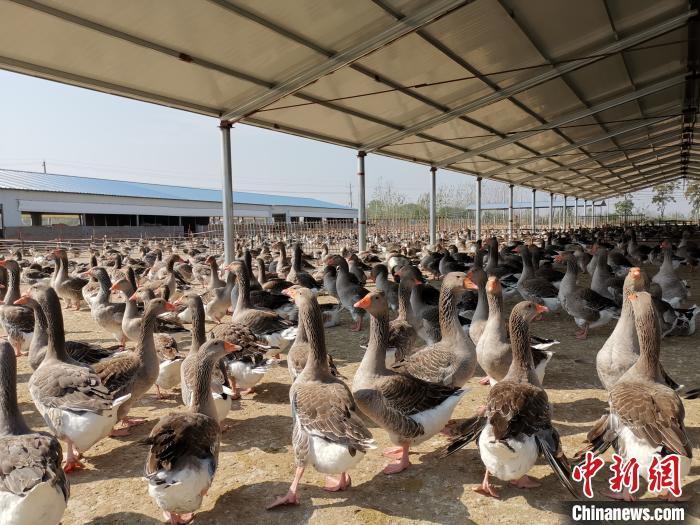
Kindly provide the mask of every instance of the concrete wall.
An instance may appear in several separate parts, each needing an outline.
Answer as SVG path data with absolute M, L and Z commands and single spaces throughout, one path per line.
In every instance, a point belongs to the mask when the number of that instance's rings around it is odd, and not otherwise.
M 138 238 L 142 236 L 147 238 L 176 236 L 183 235 L 185 229 L 181 226 L 100 226 L 28 226 L 24 227 L 5 227 L 4 232 L 5 239 L 17 239 L 41 241 L 46 241 L 58 239 L 87 239 L 94 238 L 98 240 L 102 239 L 105 235 L 109 238 Z

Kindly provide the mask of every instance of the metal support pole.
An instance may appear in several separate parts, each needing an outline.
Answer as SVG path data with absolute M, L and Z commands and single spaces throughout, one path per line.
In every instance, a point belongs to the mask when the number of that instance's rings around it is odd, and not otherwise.
M 481 232 L 482 198 L 481 185 L 482 187 L 482 178 L 477 176 L 476 181 L 476 215 L 475 219 L 476 225 L 476 240 L 481 239 Z
M 595 228 L 596 226 L 596 219 L 595 202 L 593 199 L 591 202 L 591 209 L 592 223 L 592 227 Z
M 534 234 L 536 230 L 536 189 L 532 188 L 532 194 L 531 217 L 531 234 Z
M 513 207 L 514 185 L 510 183 L 509 188 L 509 197 L 508 220 L 508 236 L 509 240 L 513 240 Z
M 550 192 L 549 211 L 548 229 L 551 231 L 553 228 L 553 206 L 554 194 Z
M 579 206 L 578 201 L 579 201 L 578 197 L 575 198 L 574 217 L 574 229 L 578 228 L 578 212 Z
M 431 246 L 435 246 L 437 241 L 436 236 L 436 173 L 437 169 L 435 166 L 431 166 L 430 170 L 431 174 L 430 208 L 429 210 L 430 216 L 430 242 Z
M 231 145 L 230 136 L 231 124 L 226 121 L 221 121 L 220 126 L 222 137 L 223 184 L 222 189 L 223 215 L 222 219 L 223 225 L 224 257 L 226 265 L 233 261 L 234 251 L 234 220 L 233 197 L 232 165 L 231 158 Z
M 563 196 L 564 200 L 563 199 L 562 213 L 561 226 L 564 231 L 567 229 L 567 219 L 566 215 L 567 209 L 567 196 L 565 195 Z
M 359 181 L 358 188 L 358 241 L 359 251 L 363 253 L 366 249 L 366 240 L 367 236 L 366 225 L 365 178 L 365 163 L 366 151 L 358 151 L 357 155 L 358 177 Z

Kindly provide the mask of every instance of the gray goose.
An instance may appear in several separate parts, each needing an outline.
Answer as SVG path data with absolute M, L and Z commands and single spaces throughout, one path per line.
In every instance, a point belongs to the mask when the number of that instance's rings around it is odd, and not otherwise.
M 160 419 L 144 442 L 149 448 L 144 471 L 149 493 L 163 512 L 164 517 L 174 525 L 191 522 L 211 484 L 217 469 L 221 434 L 211 392 L 209 388 L 213 369 L 226 353 L 234 351 L 236 346 L 220 340 L 212 340 L 205 343 L 197 354 L 195 380 L 191 403 L 188 411 L 172 413 Z
M 503 315 L 503 296 L 501 284 L 497 277 L 493 276 L 488 279 L 486 286 L 486 291 L 489 311 L 487 323 L 476 346 L 476 351 L 478 363 L 487 375 L 480 383 L 493 385 L 502 380 L 508 373 L 512 359 L 511 344 L 508 335 L 508 330 Z M 546 367 L 553 356 L 553 352 L 540 350 L 537 346 L 533 346 L 531 340 L 531 351 L 533 359 L 533 364 L 539 383 L 543 383 Z
M 125 394 L 117 398 L 103 383 L 100 377 L 92 369 L 74 362 L 68 355 L 65 348 L 65 336 L 59 298 L 53 289 L 34 284 L 23 295 L 32 298 L 39 303 L 47 320 L 48 332 L 48 346 L 44 359 L 29 379 L 29 390 L 36 407 L 51 431 L 57 438 L 66 442 L 67 455 L 64 470 L 67 472 L 84 467 L 79 460 L 82 453 L 109 434 L 117 420 L 119 408 L 130 399 L 131 394 Z
M 467 380 L 473 376 L 477 362 L 474 344 L 466 336 L 460 324 L 456 310 L 456 305 L 462 292 L 466 289 L 466 274 L 462 272 L 453 272 L 444 277 L 441 288 L 439 303 L 439 319 L 442 337 L 439 342 L 419 349 L 402 361 L 397 363 L 392 367 L 397 371 L 411 375 L 427 381 L 454 387 L 460 387 L 465 384 Z
M 287 353 L 287 364 L 290 375 L 293 381 L 303 371 L 311 351 L 311 345 L 304 326 L 300 321 L 294 340 Z M 299 285 L 294 285 L 283 292 L 283 293 L 293 299 L 301 286 Z M 338 376 L 339 374 L 337 369 L 330 354 L 328 354 L 328 365 L 331 372 L 334 376 Z
M 652 278 L 652 282 L 659 284 L 662 290 L 662 298 L 674 307 L 679 307 L 682 302 L 690 295 L 686 283 L 677 276 L 673 267 L 672 254 L 672 246 L 666 239 L 660 244 L 664 255 L 663 262 L 657 274 Z
M 369 344 L 353 380 L 352 391 L 360 410 L 374 422 L 388 432 L 390 440 L 397 446 L 384 450 L 384 455 L 395 460 L 384 468 L 384 474 L 397 474 L 410 466 L 409 449 L 413 445 L 425 442 L 443 429 L 448 422 L 452 412 L 466 390 L 427 381 L 388 369 L 385 364 L 389 332 L 388 307 L 383 292 L 372 292 L 361 300 L 362 307 L 370 313 L 371 317 Z
M 398 314 L 397 318 L 391 321 L 389 327 L 389 348 L 387 351 L 387 366 L 390 366 L 397 362 L 402 361 L 413 353 L 417 334 L 412 322 L 414 316 L 410 302 L 410 298 L 412 287 L 410 284 L 411 277 L 407 277 L 400 281 L 398 288 Z M 413 282 L 420 283 L 417 280 Z
M 516 250 L 521 256 L 523 264 L 523 269 L 517 284 L 517 289 L 523 299 L 547 306 L 549 311 L 556 311 L 560 305 L 560 301 L 558 297 L 559 289 L 546 279 L 536 276 L 533 265 L 531 253 L 526 245 L 519 245 Z
M 552 425 L 550 404 L 545 390 L 541 387 L 534 369 L 529 342 L 529 324 L 539 313 L 546 312 L 547 307 L 525 300 L 514 307 L 509 320 L 512 354 L 512 359 L 507 375 L 490 389 L 484 412 L 465 421 L 455 432 L 456 436 L 446 449 L 446 455 L 455 452 L 473 440 L 477 440 L 481 458 L 486 468 L 482 484 L 473 490 L 487 496 L 500 497 L 488 478 L 491 474 L 520 488 L 539 487 L 539 482 L 527 475 L 540 455 L 544 456 L 561 482 L 574 497 L 579 497 L 570 480 L 571 474 L 568 462 L 562 450 L 558 432 Z
M 659 323 L 650 294 L 646 292 L 633 292 L 628 298 L 632 305 L 636 330 L 639 340 L 640 356 L 631 368 L 626 371 L 610 391 L 608 400 L 609 413 L 601 417 L 588 434 L 586 447 L 577 454 L 577 458 L 589 451 L 599 455 L 611 446 L 627 461 L 634 457 L 639 465 L 639 471 L 645 478 L 652 462 L 671 454 L 680 455 L 680 475 L 681 479 L 689 473 L 692 456 L 692 447 L 684 423 L 684 405 L 679 395 L 666 385 L 660 365 L 660 337 Z M 624 488 L 622 493 L 605 493 L 609 497 L 630 501 L 635 497 Z M 688 499 L 668 493 L 659 496 L 670 501 Z
M 310 353 L 304 368 L 290 388 L 290 399 L 294 424 L 292 439 L 296 466 L 295 476 L 287 494 L 278 498 L 269 505 L 268 509 L 283 505 L 299 505 L 298 486 L 307 465 L 312 464 L 317 471 L 326 474 L 325 489 L 329 491 L 341 491 L 351 487 L 351 480 L 347 472 L 359 463 L 367 450 L 375 447 L 371 434 L 362 420 L 350 389 L 329 370 L 321 312 L 317 300 L 309 288 L 300 287 L 289 290 L 299 309 L 300 320 L 309 339 Z
M 160 298 L 155 298 L 148 303 L 142 321 L 140 336 L 135 349 L 122 352 L 101 361 L 93 365 L 95 372 L 100 378 L 103 384 L 112 392 L 120 396 L 130 395 L 129 400 L 120 406 L 118 412 L 118 418 L 122 423 L 123 427 L 112 431 L 113 436 L 128 436 L 130 427 L 145 423 L 143 419 L 127 417 L 130 409 L 156 382 L 160 371 L 160 363 L 156 352 L 153 335 L 155 329 L 157 316 L 167 311 L 174 311 L 176 307 Z
M 488 318 L 488 301 L 486 295 L 486 290 L 487 276 L 485 271 L 480 267 L 476 266 L 467 273 L 467 281 L 464 282 L 467 289 L 473 289 L 477 290 L 478 297 L 477 301 L 477 305 L 474 311 L 469 328 L 469 336 L 474 344 L 477 345 L 486 325 Z
M 24 350 L 28 350 L 33 336 L 34 322 L 33 314 L 31 309 L 25 306 L 20 306 L 14 304 L 20 296 L 20 268 L 16 261 L 12 260 L 0 260 L 0 267 L 4 267 L 7 271 L 8 275 L 8 284 L 4 301 L 4 304 L 0 305 L 0 321 L 7 335 L 9 341 L 15 351 L 15 356 L 22 356 Z
M 380 263 L 373 266 L 371 272 L 371 276 L 374 280 L 377 289 L 385 293 L 389 305 L 392 311 L 397 311 L 399 308 L 399 287 L 398 283 L 389 280 L 388 276 L 389 272 L 387 266 Z
M 181 394 L 183 403 L 188 407 L 191 402 L 196 380 L 198 353 L 206 341 L 205 320 L 204 308 L 201 299 L 196 293 L 190 292 L 178 300 L 179 304 L 185 303 L 191 317 L 191 346 L 181 365 L 180 371 L 181 379 Z M 224 359 L 222 359 L 214 370 L 210 386 L 212 393 L 218 422 L 223 422 L 231 408 L 233 389 L 231 390 Z
M 48 322 L 39 303 L 27 296 L 23 296 L 14 303 L 27 306 L 33 310 L 34 316 L 34 323 L 33 336 L 30 345 L 28 359 L 32 370 L 36 370 L 44 359 L 48 346 Z M 111 351 L 102 348 L 83 341 L 65 341 L 65 346 L 68 356 L 79 364 L 87 365 L 91 365 L 99 361 L 112 355 Z
M 567 266 L 566 274 L 560 286 L 558 297 L 563 308 L 574 320 L 579 329 L 576 333 L 576 339 L 586 339 L 589 329 L 605 325 L 613 319 L 619 318 L 620 308 L 614 301 L 605 297 L 590 289 L 577 284 L 577 278 L 580 270 L 574 257 L 570 254 L 555 256 L 558 261 L 565 261 Z
M 649 279 L 640 268 L 632 267 L 625 279 L 622 308 L 619 320 L 612 332 L 596 356 L 596 367 L 599 378 L 605 389 L 610 391 L 620 379 L 638 360 L 640 353 L 639 339 L 636 329 L 632 304 L 629 300 L 629 295 L 636 292 L 648 291 Z M 683 387 L 672 379 L 660 363 L 659 365 L 664 383 L 674 390 L 679 391 Z M 697 389 L 685 390 L 684 396 L 689 399 L 693 398 L 699 393 Z M 660 318 L 663 313 L 659 308 L 657 300 L 652 295 L 652 300 L 656 308 L 657 318 Z
M 66 308 L 74 307 L 76 311 L 80 309 L 80 301 L 83 300 L 82 289 L 89 281 L 81 277 L 73 277 L 68 274 L 69 265 L 67 253 L 65 249 L 60 248 L 53 251 L 53 255 L 56 259 L 56 269 L 51 284 L 60 298 L 66 300 Z
M 88 270 L 84 275 L 96 278 L 100 286 L 100 290 L 90 305 L 92 316 L 99 326 L 114 337 L 119 343 L 123 349 L 126 343 L 127 337 L 122 328 L 122 323 L 127 304 L 125 303 L 111 303 L 110 298 L 112 283 L 107 271 L 104 267 L 98 266 Z
M 58 525 L 66 508 L 69 496 L 69 483 L 61 467 L 62 457 L 62 449 L 58 440 L 49 434 L 41 432 L 33 432 L 26 424 L 17 403 L 17 381 L 16 358 L 10 344 L 3 341 L 0 345 L 0 457 L 3 461 L 0 473 L 0 523 L 7 525 L 22 525 L 29 524 Z

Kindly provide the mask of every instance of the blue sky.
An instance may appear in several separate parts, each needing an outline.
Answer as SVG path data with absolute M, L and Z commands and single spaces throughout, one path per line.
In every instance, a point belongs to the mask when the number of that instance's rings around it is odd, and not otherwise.
M 12 73 L 0 71 L 0 167 L 40 171 L 45 160 L 48 172 L 76 175 L 212 188 L 220 188 L 221 159 L 220 136 L 216 119 Z M 237 190 L 307 196 L 348 205 L 350 183 L 356 191 L 356 169 L 355 152 L 349 149 L 239 124 L 232 131 L 234 183 Z M 368 199 L 380 177 L 391 183 L 411 200 L 429 189 L 429 173 L 427 167 L 370 154 L 366 161 Z M 472 182 L 474 178 L 442 170 L 438 175 L 438 186 Z M 645 206 L 649 199 L 647 190 L 639 196 L 640 203 Z M 678 198 L 680 204 L 685 205 L 685 199 Z

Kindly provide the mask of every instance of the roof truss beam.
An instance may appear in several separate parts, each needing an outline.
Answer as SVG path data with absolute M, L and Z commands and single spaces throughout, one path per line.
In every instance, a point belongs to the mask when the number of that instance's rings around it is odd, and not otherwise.
M 373 37 L 369 38 L 358 44 L 336 53 L 325 62 L 295 74 L 286 80 L 272 87 L 265 92 L 225 112 L 221 119 L 236 122 L 278 101 L 283 98 L 296 92 L 323 77 L 354 62 L 404 36 L 411 33 L 441 17 L 469 3 L 474 0 L 436 0 L 423 4 L 424 7 L 414 14 L 410 15 Z M 211 0 L 224 7 L 230 2 L 222 0 Z
M 456 107 L 442 114 L 427 119 L 363 145 L 364 150 L 370 152 L 387 146 L 402 139 L 451 120 L 458 117 L 497 102 L 581 68 L 600 60 L 600 56 L 621 51 L 642 43 L 685 25 L 688 19 L 698 11 L 692 10 L 609 44 L 589 52 L 590 57 L 581 59 L 557 66 L 545 72 L 476 100 Z
M 438 169 L 502 147 L 538 134 L 570 123 L 610 109 L 637 99 L 656 93 L 685 82 L 685 73 L 657 82 L 646 87 L 605 101 L 585 109 L 556 118 L 541 126 L 536 126 L 531 129 L 510 135 L 506 138 L 489 143 L 441 161 L 437 165 Z

